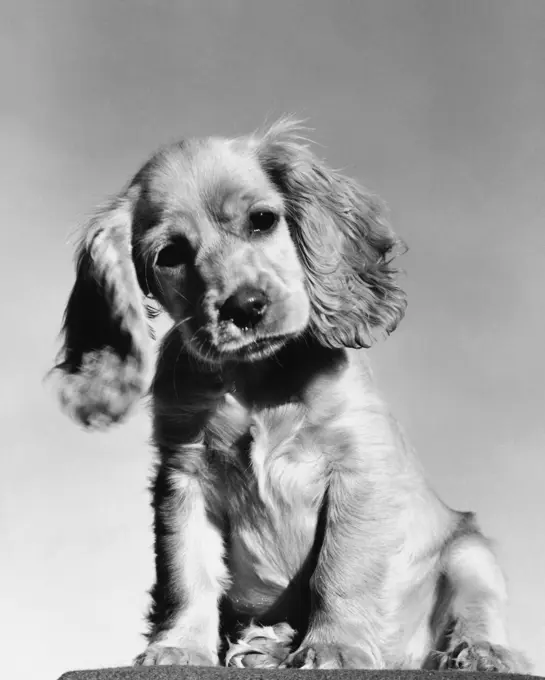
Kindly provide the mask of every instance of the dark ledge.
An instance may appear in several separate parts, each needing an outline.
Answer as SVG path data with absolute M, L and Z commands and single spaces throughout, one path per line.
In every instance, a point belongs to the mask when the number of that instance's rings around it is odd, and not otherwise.
M 245 680 L 309 680 L 309 675 L 315 680 L 436 680 L 443 678 L 451 680 L 456 676 L 460 676 L 460 680 L 498 680 L 532 678 L 537 678 L 542 676 L 519 675 L 499 673 L 481 673 L 462 671 L 381 671 L 363 670 L 359 671 L 343 670 L 273 670 L 206 668 L 175 666 L 156 666 L 154 667 L 130 667 L 95 670 L 72 671 L 63 674 L 59 680 Z

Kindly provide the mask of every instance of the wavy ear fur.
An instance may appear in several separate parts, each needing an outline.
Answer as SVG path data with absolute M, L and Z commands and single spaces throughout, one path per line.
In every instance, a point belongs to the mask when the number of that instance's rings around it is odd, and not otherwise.
M 122 419 L 137 400 L 148 389 L 150 377 L 150 339 L 142 291 L 139 286 L 133 262 L 131 241 L 133 208 L 138 194 L 138 186 L 133 186 L 98 211 L 88 224 L 78 251 L 76 280 L 67 304 L 63 326 L 64 341 L 59 362 L 54 370 L 58 377 L 61 402 L 73 416 L 85 426 L 98 427 L 105 426 Z
M 301 127 L 288 120 L 280 120 L 257 140 L 257 152 L 262 166 L 285 197 L 290 225 L 307 275 L 308 291 L 311 302 L 311 329 L 322 344 L 331 347 L 369 347 L 378 336 L 391 333 L 404 315 L 406 304 L 405 294 L 396 284 L 396 271 L 391 260 L 405 248 L 382 217 L 379 201 L 350 179 L 326 166 L 309 150 L 308 143 L 297 134 Z

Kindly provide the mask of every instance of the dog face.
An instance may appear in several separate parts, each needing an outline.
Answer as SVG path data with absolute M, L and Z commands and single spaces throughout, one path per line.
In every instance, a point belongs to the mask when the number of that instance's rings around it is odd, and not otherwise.
M 61 399 L 84 425 L 120 421 L 151 381 L 151 354 L 144 296 L 153 296 L 170 314 L 188 352 L 201 362 L 217 366 L 226 361 L 255 361 L 271 355 L 292 338 L 305 332 L 325 347 L 368 347 L 377 335 L 391 333 L 404 314 L 405 296 L 396 283 L 392 261 L 401 244 L 383 219 L 378 201 L 353 181 L 319 161 L 299 135 L 296 124 L 282 120 L 263 133 L 235 139 L 189 140 L 160 150 L 147 162 L 122 192 L 96 214 L 86 227 L 79 250 L 76 281 L 65 312 L 63 349 L 59 365 Z
M 271 354 L 291 337 L 304 331 L 309 322 L 310 304 L 306 291 L 304 271 L 287 222 L 284 197 L 264 171 L 251 147 L 234 141 L 213 139 L 173 146 L 155 156 L 136 178 L 141 193 L 134 210 L 133 238 L 136 267 L 144 289 L 149 291 L 171 315 L 187 349 L 202 361 L 253 360 Z

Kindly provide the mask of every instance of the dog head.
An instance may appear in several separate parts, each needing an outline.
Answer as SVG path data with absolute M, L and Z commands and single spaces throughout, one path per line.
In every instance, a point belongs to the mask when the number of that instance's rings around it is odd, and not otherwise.
M 151 377 L 151 358 L 145 296 L 151 296 L 170 314 L 188 352 L 199 361 L 217 365 L 229 361 L 255 361 L 275 353 L 292 338 L 308 332 L 325 347 L 368 347 L 377 335 L 391 333 L 404 314 L 405 296 L 395 282 L 396 272 L 391 262 L 401 245 L 382 218 L 379 203 L 353 181 L 322 164 L 298 135 L 297 125 L 282 120 L 263 133 L 236 139 L 211 138 L 181 142 L 160 150 L 141 169 L 120 194 L 98 211 L 85 228 L 78 254 L 76 280 L 65 312 L 63 349 L 60 364 L 62 400 L 83 424 L 109 423 L 121 419 L 148 387 Z

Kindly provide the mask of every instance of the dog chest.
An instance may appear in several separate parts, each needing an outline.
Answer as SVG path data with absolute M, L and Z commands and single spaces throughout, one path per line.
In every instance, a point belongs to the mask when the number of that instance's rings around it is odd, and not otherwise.
M 232 581 L 229 597 L 238 610 L 257 615 L 267 610 L 280 596 L 292 581 L 309 555 L 314 541 L 318 515 L 325 489 L 324 459 L 306 427 L 305 410 L 294 403 L 256 412 L 248 412 L 247 428 L 244 436 L 238 436 L 231 443 L 230 459 L 233 467 L 227 473 L 227 510 L 229 515 L 228 560 Z M 229 409 L 231 432 L 235 421 L 240 426 L 244 421 L 234 402 L 230 400 Z M 235 478 L 235 466 L 238 471 L 236 484 L 228 483 Z

